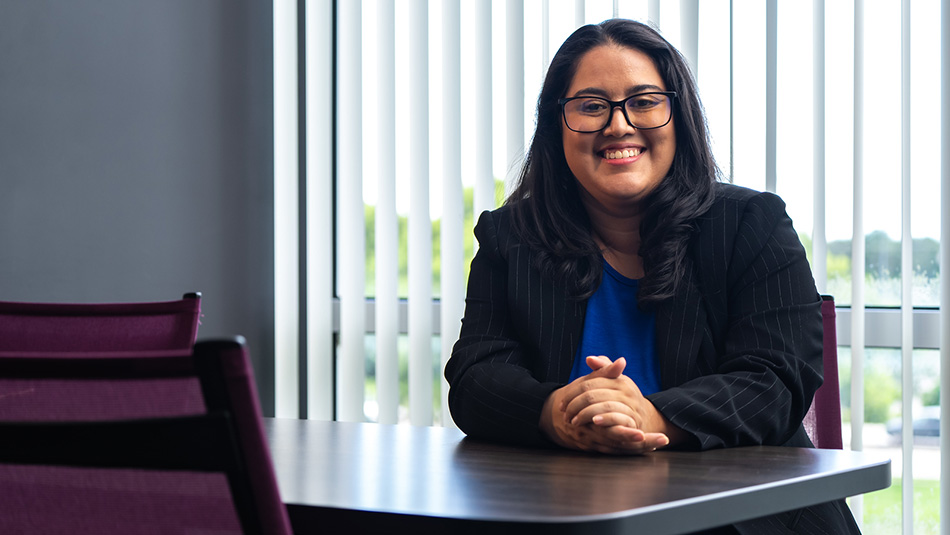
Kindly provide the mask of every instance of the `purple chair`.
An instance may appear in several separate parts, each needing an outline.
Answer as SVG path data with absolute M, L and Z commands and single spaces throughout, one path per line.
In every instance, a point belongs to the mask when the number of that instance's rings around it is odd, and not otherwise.
M 61 352 L 136 351 L 177 349 L 190 351 L 196 339 L 200 313 L 201 293 L 186 293 L 181 300 L 161 302 L 101 304 L 79 304 L 0 302 L 0 351 L 40 351 Z
M 196 343 L 193 354 L 172 350 L 166 352 L 48 353 L 0 353 L 0 533 L 179 534 L 203 533 L 289 535 L 291 531 L 286 509 L 281 500 L 263 430 L 254 380 L 243 338 Z
M 823 372 L 824 380 L 822 386 L 817 390 L 811 406 L 803 421 L 807 433 L 817 448 L 832 449 L 843 449 L 842 426 L 837 356 L 836 315 L 833 296 L 822 295 L 822 314 L 824 331 L 823 340 Z

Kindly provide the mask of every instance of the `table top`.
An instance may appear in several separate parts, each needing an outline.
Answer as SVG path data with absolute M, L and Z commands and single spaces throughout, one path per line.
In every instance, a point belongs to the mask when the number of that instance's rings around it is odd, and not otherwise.
M 605 456 L 555 449 L 524 448 L 472 440 L 453 428 L 264 418 L 280 490 L 296 533 L 333 532 L 333 525 L 352 532 L 394 531 L 476 533 L 491 529 L 493 534 L 542 530 L 546 533 L 582 533 L 591 528 L 598 533 L 642 532 L 657 535 L 684 533 L 886 488 L 891 482 L 890 459 L 861 452 L 759 446 L 696 452 L 659 451 L 643 456 Z

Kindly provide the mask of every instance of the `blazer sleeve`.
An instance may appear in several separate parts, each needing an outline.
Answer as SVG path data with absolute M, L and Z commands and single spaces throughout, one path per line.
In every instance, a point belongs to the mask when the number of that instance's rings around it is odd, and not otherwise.
M 648 397 L 669 420 L 694 436 L 700 449 L 764 444 L 775 445 L 789 444 L 795 436 L 795 445 L 807 446 L 800 424 L 822 379 L 822 328 L 819 297 L 804 250 L 779 197 L 764 192 L 734 204 L 740 207 L 718 213 L 699 235 L 694 261 L 704 273 L 700 278 L 707 321 L 706 341 L 689 373 L 693 374 Z
M 505 442 L 533 445 L 551 444 L 539 429 L 541 410 L 548 395 L 560 385 L 554 382 L 542 383 L 530 373 L 537 355 L 527 347 L 517 333 L 508 302 L 511 265 L 519 249 L 510 247 L 500 239 L 495 214 L 485 211 L 480 217 L 474 232 L 480 246 L 471 264 L 464 312 L 459 339 L 454 346 L 452 355 L 445 367 L 445 376 L 450 385 L 448 404 L 453 418 L 460 429 L 470 436 Z

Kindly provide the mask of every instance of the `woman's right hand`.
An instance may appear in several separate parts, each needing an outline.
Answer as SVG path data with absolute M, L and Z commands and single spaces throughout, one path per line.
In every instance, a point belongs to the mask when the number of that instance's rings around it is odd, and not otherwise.
M 591 373 L 577 379 L 569 385 L 556 390 L 549 395 L 542 411 L 540 426 L 547 437 L 557 444 L 566 448 L 612 454 L 644 454 L 669 444 L 669 438 L 663 433 L 647 433 L 637 427 L 633 418 L 628 415 L 628 407 L 615 407 L 602 415 L 598 423 L 574 424 L 566 419 L 564 408 L 574 395 L 580 382 L 601 378 L 618 379 L 622 374 L 626 362 L 622 359 L 612 362 L 605 358 L 604 362 Z

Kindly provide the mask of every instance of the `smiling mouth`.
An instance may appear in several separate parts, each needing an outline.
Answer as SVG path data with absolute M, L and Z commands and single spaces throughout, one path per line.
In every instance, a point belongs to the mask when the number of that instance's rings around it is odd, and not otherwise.
M 637 148 L 633 148 L 631 149 L 625 149 L 613 151 L 609 150 L 603 152 L 602 154 L 603 158 L 610 160 L 615 159 L 620 159 L 634 157 L 641 155 L 641 149 Z

